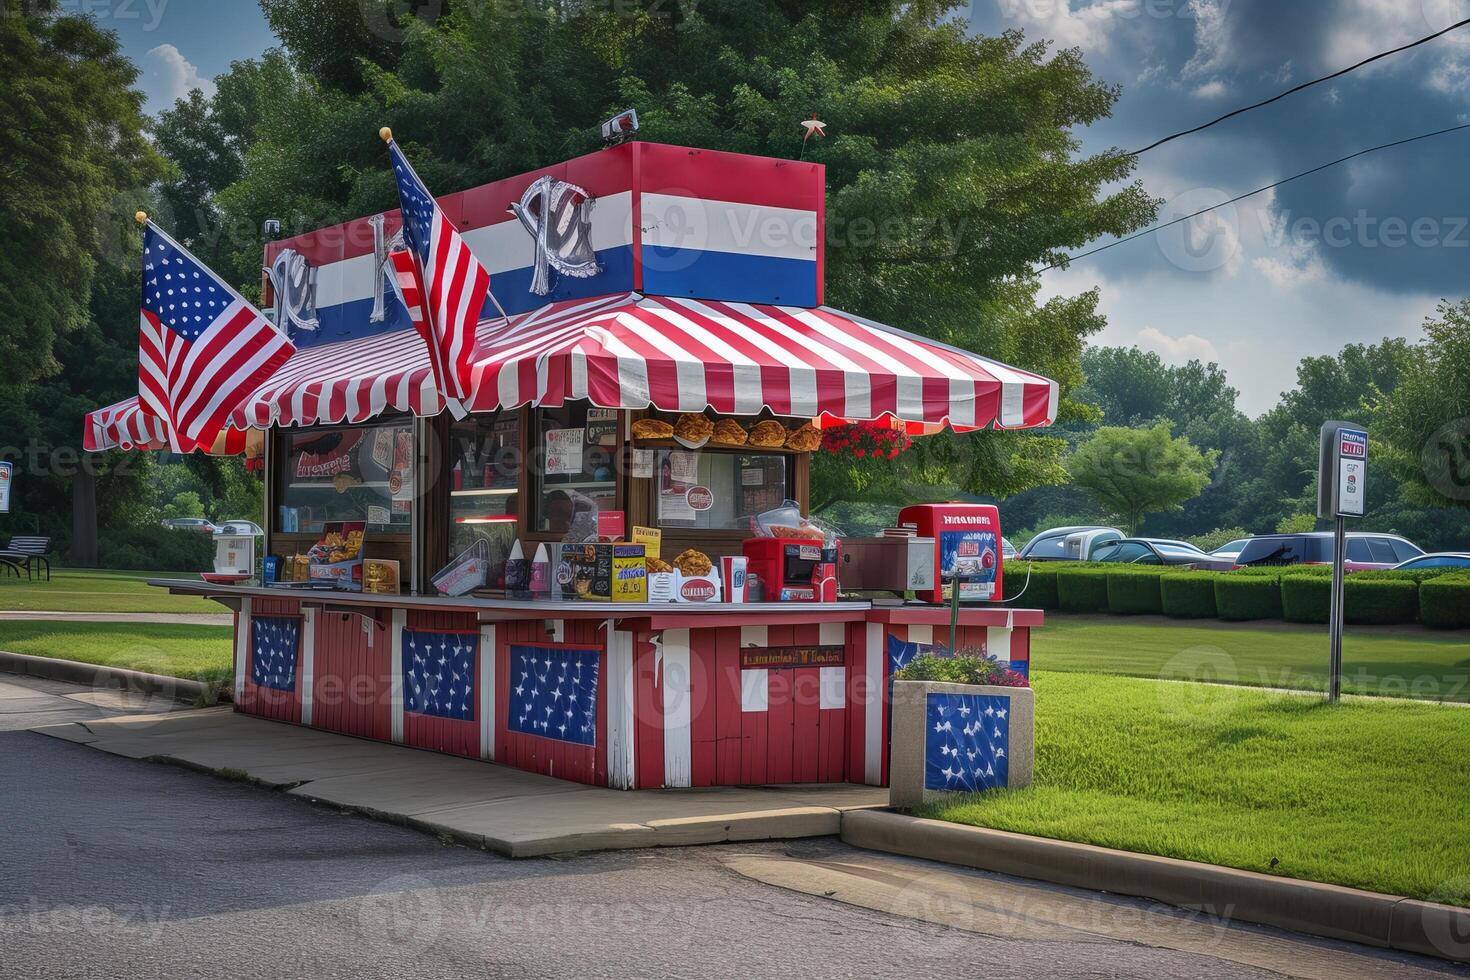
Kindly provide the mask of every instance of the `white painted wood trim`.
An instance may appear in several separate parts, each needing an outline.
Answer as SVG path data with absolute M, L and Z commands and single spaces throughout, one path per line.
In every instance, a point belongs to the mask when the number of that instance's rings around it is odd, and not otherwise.
M 606 626 L 608 668 L 606 682 L 608 730 L 607 760 L 609 783 L 612 788 L 631 789 L 636 785 L 634 654 L 634 638 L 631 632 L 614 630 L 614 621 L 608 620 Z
M 867 695 L 865 709 L 864 782 L 869 785 L 881 785 L 881 762 L 884 709 L 884 696 L 886 688 L 886 651 L 885 646 L 886 632 L 882 624 L 868 623 L 866 627 L 865 672 Z
M 913 624 L 908 627 L 908 642 L 931 644 L 934 642 L 934 627 L 930 625 Z
M 565 620 L 557 619 L 548 621 L 551 642 L 560 644 L 565 642 Z
M 318 609 L 307 607 L 302 610 L 300 649 L 301 666 L 298 674 L 301 702 L 301 724 L 309 726 L 313 723 L 314 666 L 316 614 Z
M 988 627 L 986 633 L 986 655 L 991 659 L 996 660 L 1003 664 L 1010 664 L 1013 629 L 1005 627 Z
M 237 705 L 243 698 L 247 664 L 250 653 L 250 645 L 252 610 L 252 597 L 246 596 L 241 598 L 236 638 L 234 688 L 234 700 Z
M 480 633 L 478 667 L 479 714 L 480 720 L 480 755 L 482 759 L 491 760 L 495 758 L 496 707 L 497 703 L 496 688 L 498 647 L 497 642 L 497 626 L 493 624 L 481 625 Z
M 390 679 L 391 740 L 395 743 L 402 743 L 404 739 L 404 690 L 402 670 L 402 654 L 403 634 L 406 623 L 406 609 L 393 609 L 391 616 L 390 639 Z
M 742 626 L 740 634 L 740 648 L 746 648 L 750 647 L 763 648 L 768 647 L 768 626 Z
M 844 645 L 846 637 L 846 624 L 838 622 L 819 624 L 819 643 L 824 646 L 837 645 Z
M 819 709 L 842 709 L 846 703 L 846 676 L 844 666 L 820 667 L 819 678 Z
M 768 710 L 769 688 L 769 673 L 767 669 L 742 669 L 740 673 L 741 683 L 741 712 L 763 712 Z
M 663 685 L 665 772 L 664 785 L 668 787 L 688 787 L 692 785 L 692 742 L 690 680 L 690 630 L 686 629 L 663 630 Z

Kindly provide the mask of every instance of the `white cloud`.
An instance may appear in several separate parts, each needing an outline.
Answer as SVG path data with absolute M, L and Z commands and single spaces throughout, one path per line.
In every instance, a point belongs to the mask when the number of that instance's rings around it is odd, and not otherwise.
M 1189 7 L 1194 19 L 1195 51 L 1189 62 L 1182 69 L 1181 76 L 1188 79 L 1207 78 L 1229 67 L 1233 59 L 1232 40 L 1226 16 L 1229 0 L 1191 0 Z
M 158 86 L 157 90 L 166 107 L 171 107 L 174 101 L 186 97 L 193 89 L 200 89 L 206 97 L 212 97 L 217 89 L 212 79 L 201 77 L 196 66 L 189 62 L 175 45 L 166 43 L 149 50 L 145 56 L 148 76 Z
M 1227 88 L 1224 82 L 1217 79 L 1208 82 L 1197 87 L 1193 93 L 1196 97 L 1206 99 L 1212 99 L 1219 98 L 1227 92 Z
M 1092 3 L 1080 2 L 1074 7 L 1073 0 L 996 0 L 996 6 L 1001 17 L 1007 24 L 1023 28 L 1031 35 L 1049 38 L 1064 47 L 1078 47 L 1091 54 L 1107 51 L 1111 45 L 1111 32 L 1127 21 L 1137 19 L 1138 0 L 1100 0 Z
M 1220 352 L 1210 340 L 1195 334 L 1190 334 L 1174 337 L 1153 327 L 1143 327 L 1133 338 L 1134 343 L 1139 347 L 1156 353 L 1167 362 L 1182 363 L 1192 360 L 1208 362 L 1219 362 Z
M 1313 256 L 1303 261 L 1285 260 L 1272 257 L 1259 257 L 1252 260 L 1252 266 L 1273 285 L 1282 288 L 1292 288 L 1324 279 L 1326 275 L 1326 269 L 1319 257 Z

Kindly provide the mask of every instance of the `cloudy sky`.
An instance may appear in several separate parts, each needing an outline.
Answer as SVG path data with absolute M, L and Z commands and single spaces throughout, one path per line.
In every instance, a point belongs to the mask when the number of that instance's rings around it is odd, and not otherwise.
M 1070 293 L 1099 285 L 1110 324 L 1101 342 L 1146 347 L 1175 362 L 1197 357 L 1220 362 L 1242 394 L 1242 408 L 1254 414 L 1269 408 L 1292 382 L 1299 358 L 1390 335 L 1413 336 L 1439 298 L 1470 295 L 1470 130 L 1364 157 L 1174 228 L 1085 259 L 1045 277 L 1048 291 Z M 974 0 L 971 22 L 983 34 L 1010 28 L 1082 50 L 1097 76 L 1124 88 L 1113 118 L 1079 135 L 1087 149 L 1135 148 L 1470 17 L 1470 0 Z M 1141 156 L 1138 174 L 1153 195 L 1166 199 L 1164 218 L 1181 216 L 1367 147 L 1470 122 L 1470 27 L 1421 47 Z
M 1292 382 L 1299 358 L 1390 335 L 1413 336 L 1439 298 L 1470 295 L 1470 134 L 1469 130 L 1365 157 L 1045 275 L 1048 292 L 1073 293 L 1099 285 L 1110 324 L 1100 342 L 1143 346 L 1176 363 L 1197 357 L 1226 367 L 1248 413 L 1264 412 Z M 1113 118 L 1078 135 L 1087 151 L 1136 147 L 1470 17 L 1470 0 L 973 0 L 968 17 L 978 33 L 1020 28 L 1028 37 L 1080 48 L 1097 76 L 1124 89 Z M 1470 27 L 1412 51 L 1143 155 L 1138 174 L 1153 195 L 1166 199 L 1165 218 L 1186 214 L 1367 147 L 1470 121 Z M 253 57 L 275 42 L 253 0 L 75 0 L 116 31 L 145 74 L 140 81 L 155 113 L 192 87 L 205 87 L 235 59 Z

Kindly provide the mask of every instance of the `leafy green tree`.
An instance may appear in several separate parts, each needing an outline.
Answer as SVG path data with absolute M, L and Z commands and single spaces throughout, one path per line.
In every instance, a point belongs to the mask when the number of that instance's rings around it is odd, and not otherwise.
M 1278 534 L 1298 534 L 1316 531 L 1317 519 L 1314 514 L 1303 513 L 1289 516 L 1278 521 L 1274 529 Z
M 1406 363 L 1396 385 L 1382 397 L 1376 417 L 1379 423 L 1374 432 L 1383 442 L 1391 472 L 1401 481 L 1408 501 L 1435 507 L 1470 508 L 1470 298 L 1457 303 L 1443 302 L 1424 325 L 1425 339 L 1406 354 Z
M 189 191 L 195 199 L 210 193 L 227 228 L 251 229 L 274 216 L 292 233 L 397 205 L 396 193 L 376 130 L 390 124 L 430 187 L 447 193 L 597 149 L 600 120 L 627 107 L 638 109 L 645 139 L 822 162 L 827 168 L 827 302 L 1056 378 L 1062 386 L 1061 419 L 1090 417 L 1073 394 L 1082 381 L 1079 360 L 1085 338 L 1102 327 L 1095 293 L 1037 303 L 1035 269 L 1102 235 L 1127 233 L 1151 222 L 1158 205 L 1130 178 L 1134 159 L 1117 152 L 1083 156 L 1073 132 L 1108 115 L 1120 91 L 1093 78 L 1076 50 L 1053 51 L 1014 32 L 986 39 L 968 36 L 953 4 L 862 1 L 837 5 L 760 0 L 568 5 L 549 18 L 517 4 L 446 3 L 434 20 L 415 19 L 372 0 L 368 37 L 342 19 L 357 16 L 355 0 L 264 0 L 294 71 L 260 71 L 251 96 L 219 94 L 209 105 L 176 110 L 178 125 L 208 144 L 208 119 L 224 97 L 250 103 L 258 113 L 239 179 L 218 191 L 207 177 Z M 1004 494 L 1064 478 L 1062 440 L 1043 435 L 991 432 L 967 437 L 936 436 L 885 474 L 868 463 L 820 461 L 814 479 L 819 500 L 856 493 L 925 495 L 913 481 L 944 477 L 931 491 Z M 243 235 L 232 252 L 234 274 L 246 286 L 259 280 L 259 243 Z M 831 134 L 802 148 L 800 122 L 816 111 Z
M 116 245 L 101 238 L 118 234 L 118 225 L 106 218 L 111 213 L 132 213 L 128 198 L 162 173 L 162 162 L 144 136 L 143 95 L 131 89 L 139 70 L 121 53 L 116 35 L 102 30 L 92 18 L 59 14 L 57 0 L 0 0 L 0 120 L 0 219 L 10 239 L 0 254 L 0 358 L 7 366 L 7 384 L 14 385 L 53 375 L 60 369 L 55 347 L 58 340 L 88 323 L 89 303 L 100 250 Z
M 1116 515 L 1130 534 L 1137 532 L 1147 514 L 1179 508 L 1184 502 L 1199 494 L 1207 484 L 1219 452 L 1212 450 L 1202 453 L 1184 437 L 1173 437 L 1168 422 L 1160 422 L 1148 428 L 1137 429 L 1103 426 L 1068 459 L 1068 469 L 1075 484 L 1090 491 L 1102 507 Z

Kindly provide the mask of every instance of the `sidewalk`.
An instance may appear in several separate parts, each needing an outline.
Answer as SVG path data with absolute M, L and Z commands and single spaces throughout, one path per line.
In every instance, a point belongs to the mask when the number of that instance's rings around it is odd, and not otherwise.
M 37 728 L 33 731 L 124 757 L 170 762 L 234 778 L 244 778 L 306 798 L 405 824 L 516 858 L 582 851 L 838 835 L 844 810 L 888 805 L 886 788 L 841 784 L 655 791 L 623 791 L 591 787 L 500 766 L 253 718 L 218 707 L 85 721 Z

